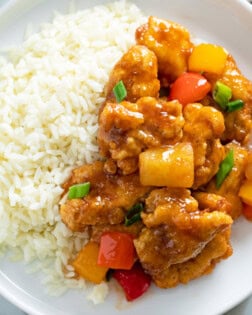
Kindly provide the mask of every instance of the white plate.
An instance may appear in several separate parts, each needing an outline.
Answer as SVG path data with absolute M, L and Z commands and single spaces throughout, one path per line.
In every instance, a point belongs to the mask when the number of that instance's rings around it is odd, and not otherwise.
M 251 249 L 252 237 L 252 224 L 241 219 L 234 224 L 232 240 L 234 253 L 232 257 L 218 265 L 212 274 L 191 282 L 188 286 L 181 285 L 174 289 L 166 290 L 160 290 L 152 287 L 150 291 L 142 298 L 130 304 L 123 303 L 113 291 L 104 305 L 95 306 L 86 301 L 82 292 L 71 291 L 59 298 L 51 297 L 46 295 L 40 281 L 44 275 L 26 275 L 23 263 L 14 264 L 9 262 L 5 259 L 0 262 L 0 293 L 8 299 L 30 314 L 57 315 L 103 314 L 105 315 L 118 313 L 124 315 L 145 314 L 200 315 L 208 315 L 219 314 L 227 310 L 252 293 L 252 253 Z M 245 0 L 168 0 L 137 0 L 133 1 L 138 5 L 149 15 L 155 15 L 182 23 L 196 36 L 211 42 L 222 45 L 233 54 L 244 74 L 252 80 L 252 43 L 251 39 L 252 31 L 252 9 Z M 66 12 L 69 4 L 68 0 L 16 0 L 5 4 L 0 12 L 0 42 L 2 46 L 21 42 L 26 25 L 31 22 L 34 26 L 51 19 L 53 10 Z M 92 0 L 76 0 L 78 9 L 89 7 L 106 1 Z

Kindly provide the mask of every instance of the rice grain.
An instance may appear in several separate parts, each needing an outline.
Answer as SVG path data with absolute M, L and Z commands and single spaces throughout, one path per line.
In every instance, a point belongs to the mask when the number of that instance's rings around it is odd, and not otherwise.
M 98 149 L 96 141 L 98 109 L 104 100 L 104 87 L 113 66 L 127 49 L 134 44 L 134 34 L 136 27 L 145 21 L 137 6 L 120 1 L 105 6 L 101 6 L 67 15 L 57 15 L 52 23 L 44 24 L 40 32 L 32 35 L 20 46 L 10 51 L 8 60 L 0 56 L 0 187 L 0 252 L 11 251 L 13 259 L 23 259 L 26 263 L 37 262 L 31 269 L 40 270 L 47 274 L 43 279 L 53 294 L 62 293 L 68 288 L 85 288 L 85 281 L 72 279 L 74 273 L 68 264 L 72 255 L 79 251 L 87 239 L 87 233 L 73 233 L 61 222 L 58 205 L 63 191 L 60 185 L 66 180 L 73 168 L 93 161 L 98 158 Z M 107 288 L 104 284 L 93 291 L 97 298 L 90 298 L 97 302 L 102 301 L 107 293 Z M 63 274 L 67 269 L 67 277 Z

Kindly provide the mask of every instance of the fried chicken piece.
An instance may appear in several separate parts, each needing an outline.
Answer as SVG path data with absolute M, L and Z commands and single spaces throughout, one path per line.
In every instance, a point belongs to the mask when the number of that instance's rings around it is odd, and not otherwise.
M 224 212 L 220 212 L 216 203 L 216 208 L 210 210 L 199 210 L 197 201 L 191 196 L 189 190 L 181 188 L 163 188 L 152 191 L 146 201 L 146 209 L 142 216 L 143 221 L 146 226 L 141 232 L 140 235 L 134 242 L 137 253 L 141 263 L 146 272 L 150 274 L 157 285 L 164 288 L 177 285 L 179 281 L 184 282 L 177 277 L 171 284 L 171 275 L 170 270 L 179 270 L 179 275 L 184 273 L 184 277 L 187 281 L 203 274 L 210 265 L 214 265 L 214 259 L 220 259 L 225 257 L 229 247 L 229 238 L 224 242 L 221 236 L 225 231 L 229 229 L 232 222 L 232 218 Z M 197 259 L 203 263 L 191 265 L 191 272 L 186 270 L 192 261 L 197 261 Z M 214 239 L 216 249 L 209 251 L 209 246 Z
M 143 223 L 149 228 L 151 228 L 165 224 L 174 224 L 178 229 L 190 231 L 191 234 L 197 237 L 197 239 L 207 239 L 212 237 L 212 234 L 222 223 L 227 221 L 229 224 L 233 221 L 229 216 L 222 212 L 217 207 L 219 202 L 216 202 L 215 208 L 212 207 L 211 211 L 208 209 L 200 210 L 197 200 L 191 196 L 190 190 L 182 188 L 163 188 L 161 189 L 152 190 L 145 203 L 146 204 L 146 208 L 142 215 Z M 218 201 L 217 197 L 216 201 Z
M 182 138 L 182 128 L 184 124 L 184 119 L 182 113 L 182 105 L 177 101 L 168 102 L 163 100 L 159 100 L 151 97 L 144 97 L 139 99 L 136 103 L 132 103 L 124 101 L 118 104 L 108 102 L 105 106 L 100 116 L 99 122 L 98 141 L 101 155 L 112 159 L 116 161 L 117 167 L 121 170 L 123 174 L 129 174 L 135 172 L 138 168 L 138 155 L 144 150 L 148 148 L 161 146 L 167 144 L 177 143 Z M 115 170 L 111 166 L 106 168 Z M 112 164 L 110 159 L 108 163 Z
M 198 191 L 193 193 L 193 196 L 198 202 L 199 209 L 202 210 L 206 209 L 210 212 L 215 210 L 218 209 L 218 211 L 231 215 L 232 211 L 232 204 L 224 197 L 213 193 L 203 192 Z
M 183 112 L 184 114 L 185 122 L 183 130 L 183 141 L 192 143 L 194 153 L 194 157 L 195 175 L 193 189 L 195 189 L 209 182 L 210 179 L 217 173 L 220 163 L 224 157 L 224 149 L 219 140 L 224 131 L 224 119 L 222 113 L 214 108 L 209 106 L 203 106 L 200 104 L 197 103 L 193 104 L 189 104 L 185 107 Z
M 231 55 L 228 55 L 225 68 L 223 73 L 219 76 L 207 73 L 205 75 L 214 87 L 215 82 L 218 80 L 230 87 L 232 90 L 233 99 L 240 99 L 244 101 L 244 107 L 239 110 L 225 114 L 225 126 L 226 128 L 221 140 L 226 141 L 224 142 L 235 140 L 241 143 L 246 143 L 251 130 L 252 124 L 252 83 L 247 78 L 243 76 L 240 70 L 239 70 L 235 61 Z
M 230 233 L 231 231 L 229 227 L 227 230 L 216 235 L 213 240 L 209 242 L 199 255 L 183 263 L 171 265 L 170 267 L 161 273 L 158 273 L 155 278 L 155 282 L 158 287 L 165 288 L 169 288 L 177 286 L 180 283 L 186 284 L 190 281 L 201 276 L 209 274 L 213 270 L 215 266 L 220 260 L 225 259 L 232 255 L 232 248 L 229 242 L 230 238 Z
M 148 23 L 141 26 L 136 30 L 136 43 L 146 46 L 155 53 L 158 59 L 158 70 L 162 85 L 166 86 L 173 81 L 180 75 L 187 70 L 187 61 L 193 45 L 190 41 L 190 34 L 185 28 L 178 24 L 170 21 L 156 18 L 157 17 L 149 16 Z
M 231 205 L 231 209 L 230 214 L 234 220 L 240 216 L 242 209 L 242 202 L 238 194 L 240 187 L 245 176 L 245 169 L 248 157 L 248 153 L 246 149 L 236 142 L 232 142 L 225 146 L 226 154 L 233 148 L 234 154 L 234 166 L 232 170 L 226 178 L 219 189 L 216 188 L 215 179 L 212 180 L 208 185 L 206 189 L 207 192 L 213 193 L 224 197 L 228 200 Z
M 105 90 L 107 100 L 111 101 L 115 101 L 113 90 L 114 86 L 121 80 L 122 80 L 124 84 L 127 91 L 127 95 L 126 100 L 132 102 L 136 102 L 140 97 L 149 96 L 158 97 L 160 87 L 160 83 L 157 77 L 158 72 L 157 59 L 154 53 L 144 46 L 139 45 L 135 45 L 127 51 L 117 63 L 114 67 L 110 75 L 108 83 Z
M 64 185 L 65 190 L 66 192 L 71 185 L 86 182 L 90 182 L 91 186 L 89 194 L 81 199 L 75 199 L 67 200 L 65 204 L 61 205 L 60 212 L 63 222 L 73 231 L 82 231 L 86 226 L 91 225 L 119 224 L 124 221 L 125 214 L 133 205 L 141 200 L 150 191 L 150 187 L 144 187 L 140 185 L 138 174 L 134 174 L 127 176 L 113 175 L 109 175 L 104 172 L 104 163 L 99 161 L 92 164 L 82 166 L 74 170 L 70 179 Z

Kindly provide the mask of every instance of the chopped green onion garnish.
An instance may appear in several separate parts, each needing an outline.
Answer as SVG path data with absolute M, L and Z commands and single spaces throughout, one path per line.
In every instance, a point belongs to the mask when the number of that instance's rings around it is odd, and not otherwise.
M 228 112 L 230 112 L 235 111 L 240 109 L 244 106 L 244 102 L 242 100 L 238 100 L 230 101 L 230 100 L 232 97 L 232 90 L 227 86 L 221 82 L 219 81 L 217 81 L 214 88 L 213 93 L 213 98 L 218 105 L 224 110 Z
M 233 100 L 235 101 L 228 102 L 227 107 L 227 112 L 232 112 L 240 109 L 244 106 L 244 102 L 241 100 Z
M 223 161 L 221 163 L 219 167 L 219 169 L 216 175 L 216 186 L 218 190 L 221 186 L 226 177 L 228 176 L 232 169 L 234 165 L 234 151 L 232 150 L 230 150 Z
M 120 81 L 114 86 L 113 91 L 114 94 L 117 102 L 119 103 L 123 101 L 126 97 L 127 95 L 127 91 L 122 80 Z
M 125 217 L 125 221 L 124 225 L 127 226 L 129 226 L 138 221 L 141 220 L 141 212 L 144 208 L 143 204 L 141 203 L 137 203 L 130 209 Z
M 232 96 L 232 90 L 227 86 L 221 82 L 219 81 L 217 81 L 214 88 L 213 93 L 213 98 L 218 105 L 224 110 L 226 110 L 227 105 Z
M 68 197 L 68 199 L 71 199 L 82 198 L 88 194 L 90 189 L 90 182 L 84 182 L 86 183 L 78 184 L 74 185 L 69 188 Z

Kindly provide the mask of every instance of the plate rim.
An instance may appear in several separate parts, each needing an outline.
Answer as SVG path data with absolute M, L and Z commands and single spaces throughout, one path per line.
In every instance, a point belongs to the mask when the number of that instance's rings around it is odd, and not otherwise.
M 0 293 L 3 297 L 21 310 L 31 315 L 45 315 L 44 311 L 42 311 L 38 308 L 35 309 L 29 302 L 31 300 L 44 307 L 49 311 L 54 311 L 51 307 L 49 309 L 47 304 L 39 300 L 25 291 L 19 287 L 0 270 Z M 0 16 L 3 16 L 7 14 L 12 10 L 19 7 L 22 7 L 22 0 L 9 0 L 0 7 Z M 252 17 L 252 5 L 246 0 L 228 0 L 228 2 L 240 9 L 244 10 L 244 12 Z M 230 310 L 241 303 L 249 297 L 252 293 L 252 285 L 250 291 L 243 296 L 242 300 L 230 302 L 230 304 L 222 309 L 220 313 L 226 312 Z M 35 0 L 32 7 L 36 7 L 40 3 L 46 0 Z M 61 315 L 61 311 L 57 309 L 57 314 Z M 9 290 L 6 290 L 6 285 L 8 285 Z M 134 0 L 130 1 L 134 3 Z M 53 314 L 51 313 L 46 313 L 47 314 Z

